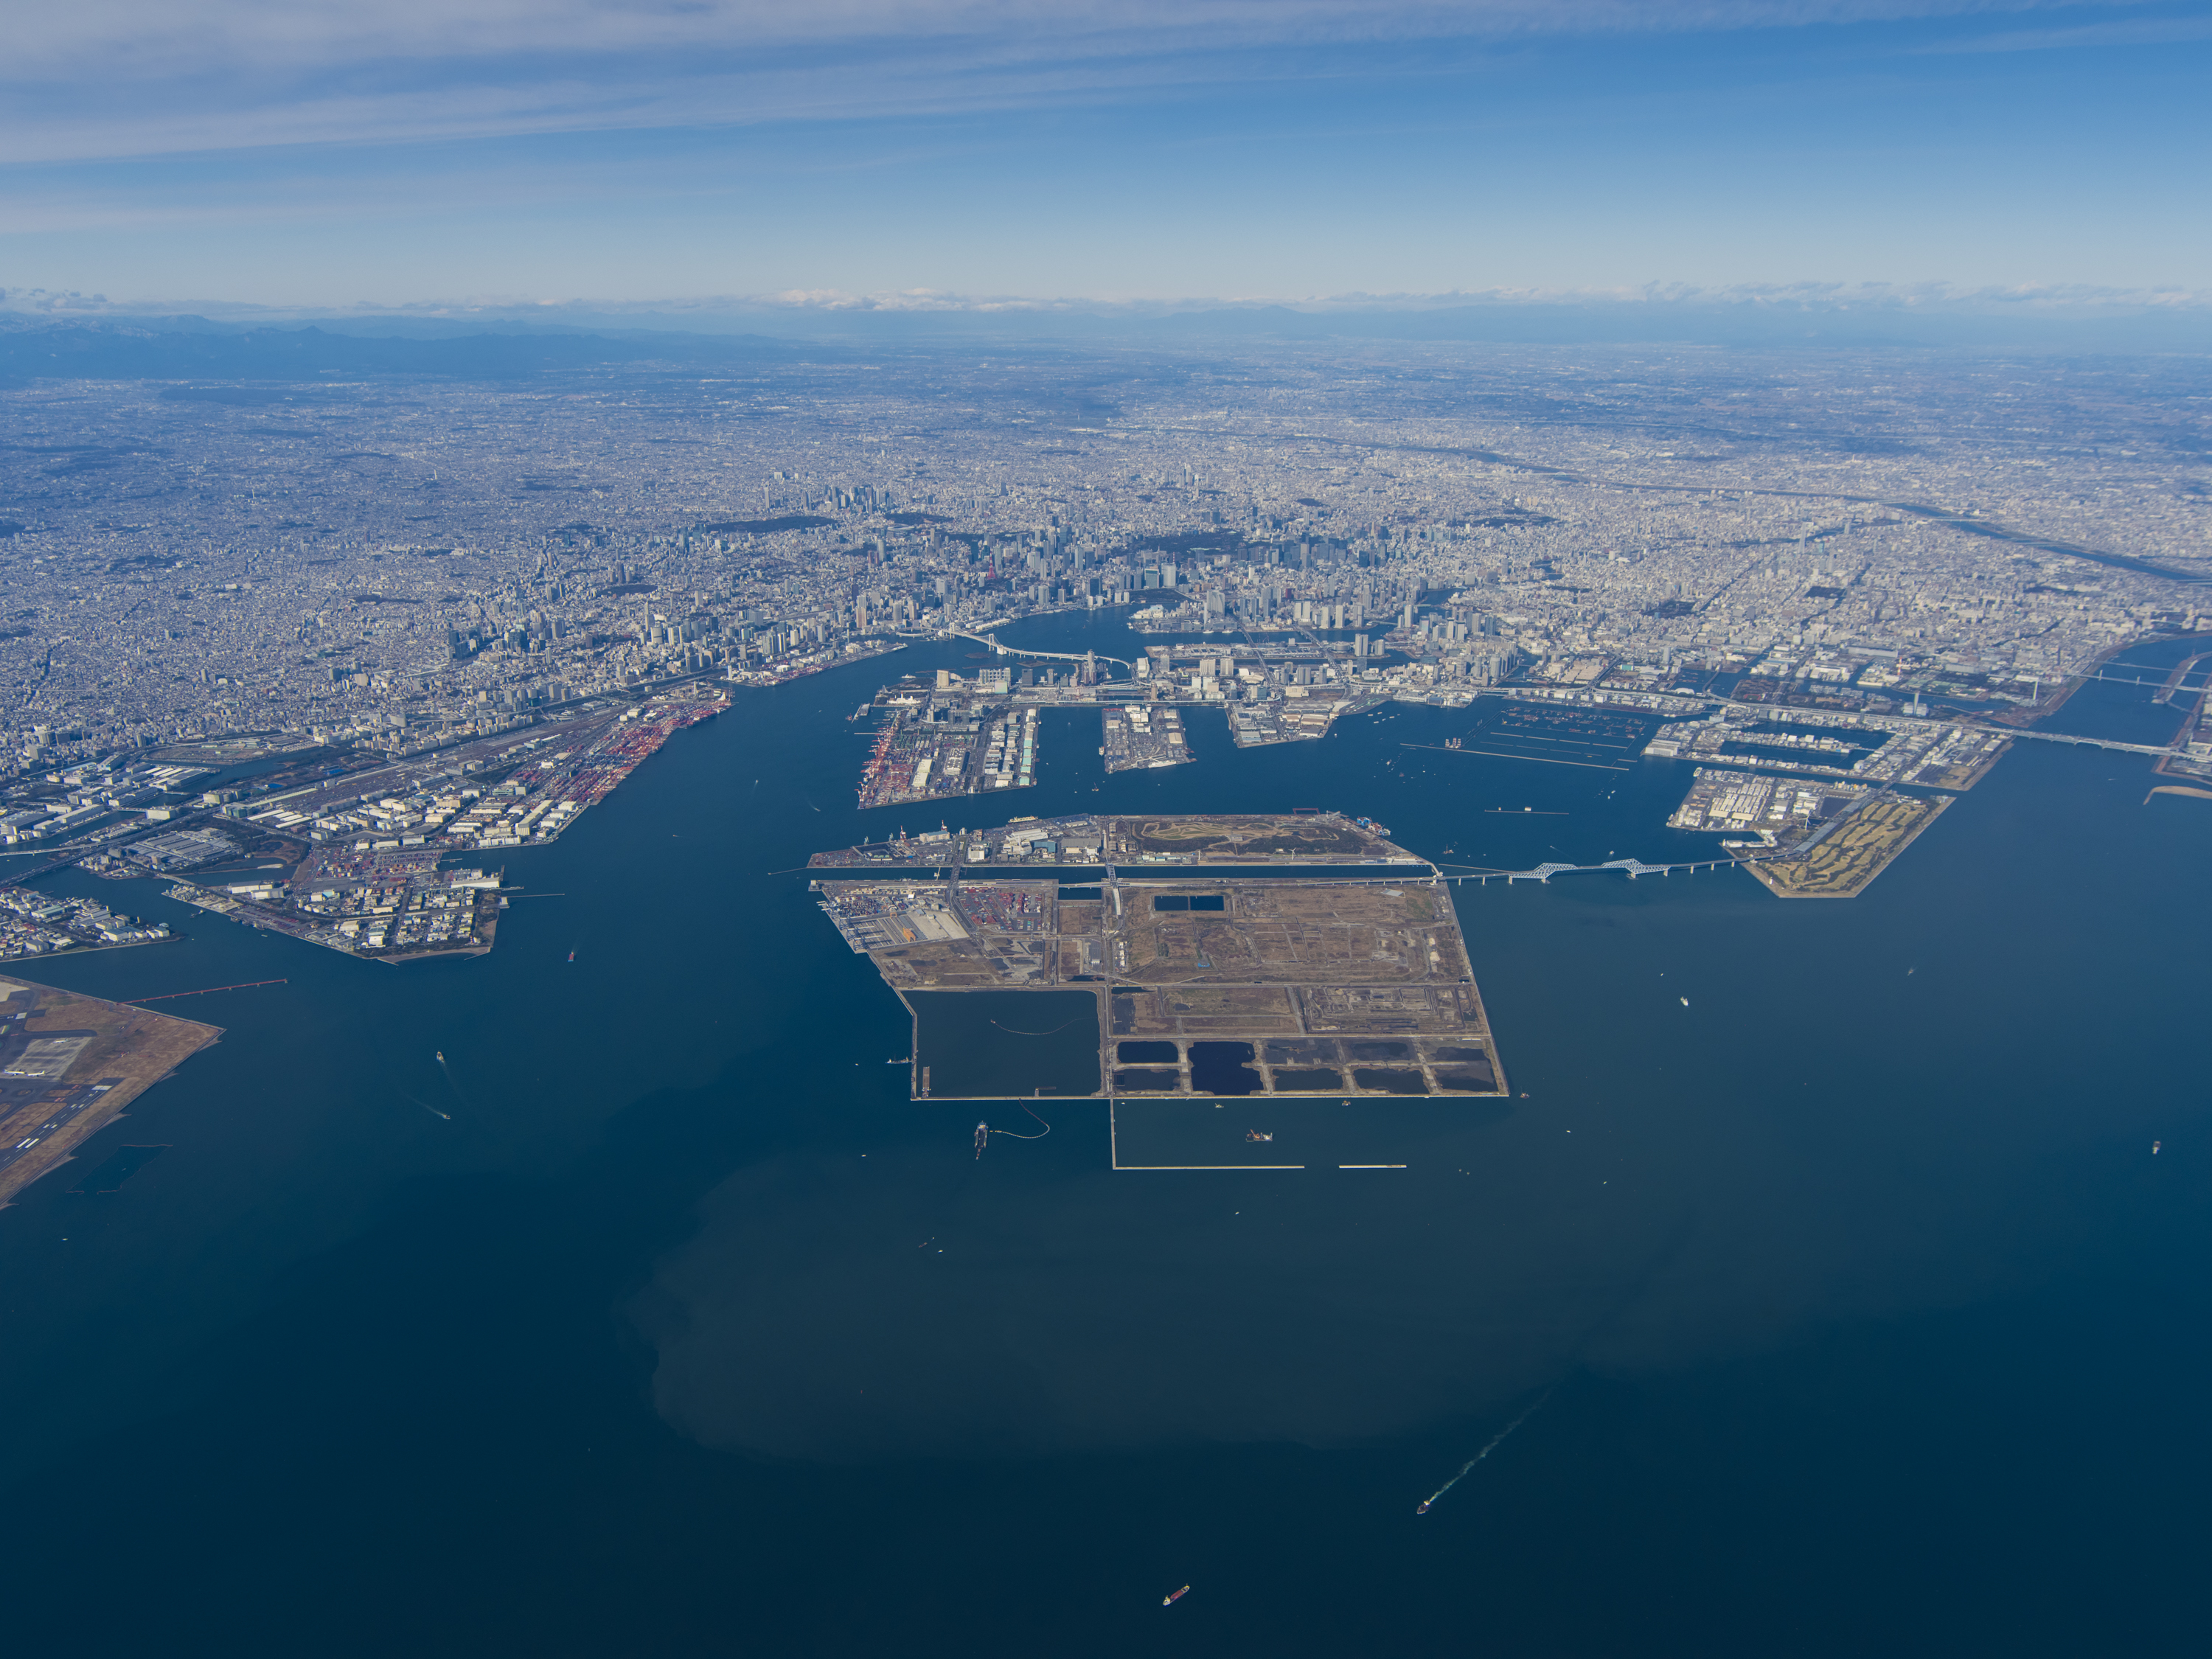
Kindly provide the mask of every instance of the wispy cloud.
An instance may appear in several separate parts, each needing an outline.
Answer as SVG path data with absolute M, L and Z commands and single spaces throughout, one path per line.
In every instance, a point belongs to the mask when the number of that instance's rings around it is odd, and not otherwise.
M 873 43 L 931 41 L 1047 45 L 1058 52 L 1161 52 L 1260 44 L 1617 32 L 1641 33 L 1818 25 L 2081 8 L 2086 0 L 815 0 L 805 7 L 741 0 L 204 0 L 185 8 L 151 0 L 78 0 L 77 4 L 21 10 L 9 22 L 11 79 L 140 75 L 159 79 L 240 65 L 329 68 L 371 61 L 513 60 L 567 52 L 599 54 L 686 51 L 844 51 Z
M 0 70 L 0 151 L 16 162 L 234 149 L 288 144 L 392 143 L 522 134 L 995 110 L 1066 100 L 1126 98 L 1194 84 L 1329 71 L 1300 48 L 1456 42 L 1470 46 L 1553 37 L 1768 29 L 2020 13 L 2044 9 L 2043 0 L 1386 0 L 1366 5 L 1336 0 L 820 0 L 805 7 L 738 0 L 210 0 L 185 7 L 140 0 L 85 0 L 76 5 L 16 9 Z
M 2063 27 L 2008 31 L 1929 43 L 1916 49 L 1923 55 L 1941 55 L 2087 50 L 2191 43 L 2212 40 L 2212 16 L 2168 16 L 2110 20 Z

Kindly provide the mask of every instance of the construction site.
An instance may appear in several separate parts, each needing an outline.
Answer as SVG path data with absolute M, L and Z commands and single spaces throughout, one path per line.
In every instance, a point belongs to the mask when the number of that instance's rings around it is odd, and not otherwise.
M 911 1091 L 915 1099 L 1066 1096 L 1503 1096 L 1507 1086 L 1449 893 L 1432 866 L 1394 844 L 1370 821 L 1331 815 L 1133 817 L 1083 821 L 1101 842 L 1105 862 L 1021 878 L 965 874 L 960 863 L 929 878 L 817 878 L 819 904 L 854 952 L 866 956 L 915 1017 Z M 988 1021 L 949 1020 L 939 993 L 995 994 Z M 1297 872 L 1200 874 L 1194 866 L 1295 860 Z M 1009 1017 L 1008 993 L 1042 995 L 1035 1019 Z M 1018 1062 L 1024 1042 L 1048 1042 L 1032 1085 Z M 1077 1042 L 1095 1050 L 1096 1066 L 1071 1073 L 1065 1052 Z M 836 869 L 851 853 L 816 855 L 816 869 Z M 958 1025 L 961 1042 L 939 1042 L 933 1027 Z

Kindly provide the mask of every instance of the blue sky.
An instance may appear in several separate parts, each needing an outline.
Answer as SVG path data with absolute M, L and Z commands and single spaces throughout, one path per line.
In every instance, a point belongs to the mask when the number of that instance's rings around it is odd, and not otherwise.
M 2212 6 L 1758 0 L 1468 0 L 1462 3 L 1128 0 L 1124 5 L 1017 5 L 997 0 L 826 0 L 814 6 L 530 0 L 313 3 L 273 0 L 85 0 L 12 22 L 0 88 L 0 287 L 102 292 L 116 301 L 320 307 L 485 299 L 633 301 L 781 294 L 1173 299 L 1878 283 L 2212 294 L 2204 159 L 2212 153 Z

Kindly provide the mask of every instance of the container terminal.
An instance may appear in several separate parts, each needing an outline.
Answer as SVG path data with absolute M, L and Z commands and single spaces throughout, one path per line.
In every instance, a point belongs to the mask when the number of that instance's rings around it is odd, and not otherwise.
M 687 686 L 621 706 L 590 709 L 559 724 L 501 734 L 417 762 L 316 779 L 254 806 L 215 799 L 201 822 L 149 825 L 148 832 L 79 857 L 90 872 L 119 879 L 159 875 L 170 878 L 166 895 L 214 915 L 344 953 L 392 963 L 490 951 L 504 902 L 501 866 L 477 858 L 455 868 L 453 857 L 550 843 L 679 732 L 726 710 L 728 693 Z M 44 896 L 17 888 L 0 902 L 0 915 L 9 915 Z M 0 953 L 12 935 L 9 922 L 0 921 Z M 54 931 L 41 909 L 30 922 Z M 76 928 L 84 943 L 95 915 Z M 147 942 L 167 933 L 143 928 Z

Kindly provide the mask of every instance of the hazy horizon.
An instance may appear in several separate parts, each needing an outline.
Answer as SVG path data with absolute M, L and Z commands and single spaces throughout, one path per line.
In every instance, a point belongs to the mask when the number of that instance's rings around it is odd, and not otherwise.
M 567 303 L 690 311 L 714 305 L 798 312 L 1214 304 L 1639 304 L 1648 294 L 1858 306 L 2200 309 L 2212 291 L 2197 167 L 2212 23 L 2196 5 L 1913 0 L 1720 0 L 1655 9 L 1592 0 L 1349 7 L 1334 0 L 1039 9 L 982 0 L 863 0 L 794 15 L 744 4 L 514 6 L 502 0 L 337 11 L 216 0 L 184 14 L 118 1 L 19 21 L 5 69 L 0 289 L 107 296 L 111 308 L 271 307 L 291 313 Z

